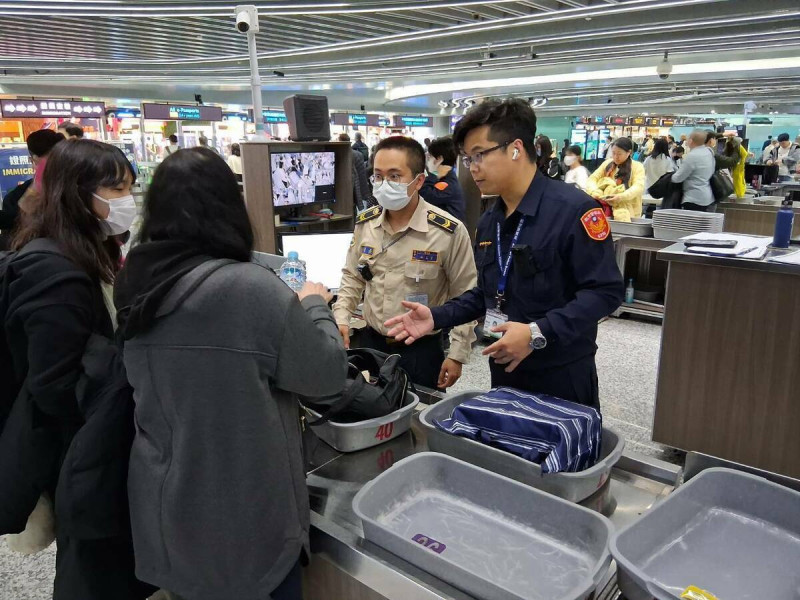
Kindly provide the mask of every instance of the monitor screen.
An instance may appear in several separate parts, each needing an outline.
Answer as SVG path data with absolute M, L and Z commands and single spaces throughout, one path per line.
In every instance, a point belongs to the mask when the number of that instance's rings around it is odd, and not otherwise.
M 341 284 L 342 272 L 346 262 L 348 252 L 353 236 L 352 232 L 340 233 L 288 234 L 282 235 L 282 247 L 284 256 L 288 256 L 289 252 L 296 251 L 300 259 L 306 263 L 308 281 L 321 283 L 332 290 L 338 290 Z
M 335 188 L 334 184 L 335 162 L 335 155 L 333 151 L 313 152 L 271 153 L 271 162 L 273 202 L 275 207 L 289 206 L 325 202 L 330 203 L 335 202 Z

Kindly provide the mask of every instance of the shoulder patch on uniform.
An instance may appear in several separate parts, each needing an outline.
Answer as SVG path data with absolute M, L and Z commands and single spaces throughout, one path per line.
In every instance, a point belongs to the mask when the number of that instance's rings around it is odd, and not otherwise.
M 382 206 L 376 206 L 362 212 L 357 215 L 356 219 L 356 223 L 359 224 L 366 222 L 375 218 L 381 215 L 383 210 Z
M 447 182 L 441 181 L 434 185 L 435 188 L 440 191 L 443 191 L 447 189 L 449 184 Z
M 611 233 L 609 224 L 602 209 L 600 208 L 592 208 L 581 216 L 581 222 L 588 236 L 595 241 L 604 241 Z
M 457 223 L 444 216 L 437 213 L 433 211 L 428 211 L 428 221 L 433 224 L 452 234 L 456 231 Z

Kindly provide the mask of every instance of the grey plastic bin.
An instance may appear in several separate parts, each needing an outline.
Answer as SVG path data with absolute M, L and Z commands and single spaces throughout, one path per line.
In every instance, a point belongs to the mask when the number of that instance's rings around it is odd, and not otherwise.
M 722 600 L 797 600 L 800 596 L 800 493 L 753 475 L 725 468 L 713 468 L 702 472 L 634 523 L 612 537 L 611 551 L 618 564 L 618 583 L 627 600 L 676 600 L 690 584 L 706 590 Z
M 353 423 L 338 423 L 329 421 L 320 425 L 310 425 L 314 434 L 340 452 L 353 452 L 372 447 L 396 438 L 410 429 L 414 411 L 419 402 L 418 396 L 410 391 L 406 393 L 406 405 L 386 416 Z M 314 419 L 318 419 L 321 415 L 304 406 L 306 412 Z
M 618 433 L 611 428 L 603 427 L 600 458 L 594 466 L 581 472 L 543 474 L 539 465 L 505 451 L 488 446 L 479 442 L 447 433 L 436 428 L 432 421 L 448 419 L 459 404 L 485 392 L 469 391 L 450 396 L 421 412 L 420 420 L 427 433 L 429 447 L 432 451 L 441 452 L 573 502 L 580 502 L 592 495 L 608 480 L 612 469 L 621 457 L 624 449 L 624 441 Z
M 363 487 L 353 500 L 354 512 L 362 520 L 365 538 L 476 598 L 487 600 L 584 600 L 592 594 L 611 563 L 607 545 L 612 531 L 611 523 L 597 513 L 443 454 L 425 452 L 402 460 Z

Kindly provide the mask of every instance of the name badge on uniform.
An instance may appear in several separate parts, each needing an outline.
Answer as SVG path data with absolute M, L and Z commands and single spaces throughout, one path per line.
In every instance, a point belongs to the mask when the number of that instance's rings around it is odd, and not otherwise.
M 437 252 L 426 250 L 414 250 L 412 253 L 412 261 L 415 262 L 438 263 L 438 259 L 439 253 Z
M 428 294 L 408 294 L 405 299 L 408 302 L 412 302 L 422 304 L 428 306 L 429 299 Z
M 493 332 L 492 329 L 508 322 L 509 320 L 508 316 L 499 310 L 497 309 L 491 309 L 487 311 L 484 324 L 484 335 L 498 339 L 503 336 L 503 332 Z
M 363 255 L 370 256 L 374 254 L 374 248 L 370 246 L 366 245 L 362 245 L 360 249 L 360 253 Z

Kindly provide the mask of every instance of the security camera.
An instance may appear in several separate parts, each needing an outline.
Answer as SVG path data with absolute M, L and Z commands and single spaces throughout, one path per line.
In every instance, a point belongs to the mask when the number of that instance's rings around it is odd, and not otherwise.
M 668 59 L 668 52 L 665 52 L 663 61 L 658 65 L 656 70 L 659 78 L 663 80 L 667 80 L 672 72 L 673 67 L 672 66 Z
M 237 29 L 240 33 L 259 32 L 258 13 L 256 7 L 253 5 L 239 5 L 234 8 L 236 30 Z

